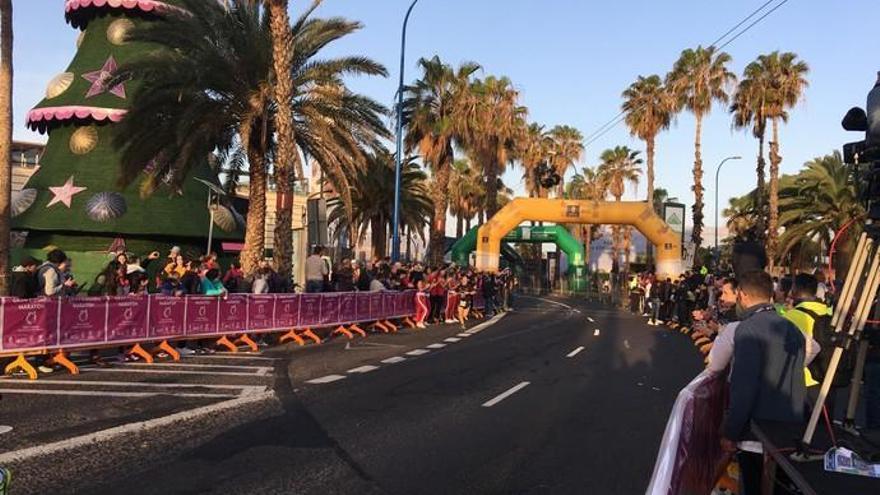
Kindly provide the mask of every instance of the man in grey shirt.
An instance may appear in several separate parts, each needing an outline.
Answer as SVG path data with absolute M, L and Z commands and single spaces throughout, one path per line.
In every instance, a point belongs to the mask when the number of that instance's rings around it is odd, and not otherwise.
M 320 246 L 315 246 L 311 255 L 306 259 L 305 266 L 306 292 L 311 293 L 315 293 L 322 292 L 325 278 L 329 275 L 329 270 L 327 264 L 322 258 L 323 248 Z
M 47 260 L 38 268 L 37 277 L 41 296 L 51 297 L 61 295 L 65 287 L 70 287 L 74 285 L 73 278 L 65 280 L 59 266 L 67 260 L 66 254 L 62 251 L 58 249 L 54 249 L 47 254 Z

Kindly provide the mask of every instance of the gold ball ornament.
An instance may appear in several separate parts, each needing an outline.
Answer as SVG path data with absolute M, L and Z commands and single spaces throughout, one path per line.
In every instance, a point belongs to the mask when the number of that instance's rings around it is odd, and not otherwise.
M 128 35 L 135 26 L 131 20 L 123 18 L 114 21 L 107 27 L 107 39 L 111 44 L 119 46 L 126 43 Z
M 71 136 L 69 144 L 71 152 L 77 155 L 83 155 L 92 151 L 97 145 L 99 139 L 97 129 L 93 126 L 85 126 L 77 129 Z
M 55 98 L 65 92 L 72 84 L 74 80 L 74 74 L 70 72 L 64 72 L 57 75 L 50 80 L 47 86 L 45 93 L 47 99 Z

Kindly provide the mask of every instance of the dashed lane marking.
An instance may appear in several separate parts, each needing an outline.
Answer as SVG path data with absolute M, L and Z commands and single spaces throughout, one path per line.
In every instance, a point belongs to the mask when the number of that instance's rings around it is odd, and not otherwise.
M 585 349 L 584 345 L 576 348 L 565 356 L 568 358 L 571 358 L 575 356 L 584 350 Z
M 416 349 L 405 353 L 408 355 L 414 356 L 418 356 L 426 354 L 430 352 L 429 350 L 425 349 Z
M 455 336 L 460 337 L 466 338 L 471 336 L 473 334 L 467 333 L 460 333 Z
M 239 396 L 235 394 L 192 393 L 147 392 L 125 392 L 92 390 L 88 391 L 78 390 L 69 390 L 47 389 L 6 388 L 0 389 L 0 393 L 7 394 L 53 395 L 75 396 L 108 397 L 148 397 L 160 395 L 170 395 L 175 397 L 192 398 L 233 398 Z
M 366 373 L 379 369 L 379 366 L 369 365 L 366 365 L 351 369 L 346 372 L 350 373 Z
M 204 354 L 198 355 L 194 354 L 192 355 L 182 355 L 181 358 L 186 359 L 191 359 L 195 358 L 200 359 L 215 359 L 230 360 L 230 359 L 239 360 L 274 361 L 282 360 L 281 358 L 260 356 L 255 354 L 233 353 L 221 355 L 215 354 L 208 355 Z
M 220 365 L 197 363 L 193 363 L 189 364 L 185 363 L 172 363 L 156 362 L 152 363 L 140 362 L 130 362 L 126 363 L 119 363 L 115 366 L 122 366 L 145 367 L 149 366 L 159 368 L 165 367 L 176 368 L 180 367 L 185 368 L 204 368 L 219 369 L 242 370 L 254 370 L 258 372 L 260 371 L 273 369 L 272 367 L 264 366 L 232 365 Z
M 234 372 L 212 371 L 173 370 L 127 368 L 113 367 L 107 368 L 88 368 L 80 369 L 81 373 L 90 372 L 134 373 L 155 374 L 182 375 L 198 375 L 221 376 L 265 377 L 266 375 L 258 373 L 248 372 Z
M 443 342 L 451 343 L 455 343 L 460 341 L 463 339 L 456 337 L 451 337 L 443 340 L 445 341 Z
M 630 349 L 631 347 L 629 342 L 626 338 L 624 341 L 624 345 L 626 349 Z
M 435 343 L 427 346 L 426 347 L 430 349 L 438 349 L 446 347 L 447 344 L 439 343 Z
M 482 406 L 487 408 L 492 407 L 497 404 L 516 393 L 520 390 L 528 386 L 531 382 L 525 381 L 514 386 L 490 400 L 482 404 Z
M 381 361 L 383 363 L 388 364 L 392 364 L 399 363 L 407 360 L 405 359 L 407 358 L 400 356 L 396 356 L 394 357 L 388 358 Z
M 600 336 L 600 330 L 595 328 L 593 336 L 594 335 L 596 337 Z
M 37 382 L 13 381 L 8 384 L 20 384 L 24 385 L 31 384 L 41 385 L 45 384 L 52 385 L 64 385 L 88 387 L 89 386 L 122 387 L 163 388 L 204 388 L 224 390 L 231 390 L 266 391 L 266 386 L 244 385 L 210 384 L 202 383 L 177 383 L 155 382 L 102 381 L 92 380 L 81 380 L 45 379 L 41 378 Z
M 591 317 L 588 316 L 587 318 L 589 322 L 595 322 L 595 320 Z
M 322 384 L 334 382 L 340 380 L 347 378 L 342 375 L 328 375 L 306 381 L 306 383 L 313 384 Z

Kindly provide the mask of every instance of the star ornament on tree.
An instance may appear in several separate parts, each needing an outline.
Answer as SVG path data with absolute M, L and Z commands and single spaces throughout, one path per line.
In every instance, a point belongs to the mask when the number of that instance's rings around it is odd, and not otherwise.
M 88 98 L 108 92 L 118 97 L 125 99 L 126 95 L 124 85 L 122 82 L 113 86 L 108 86 L 108 82 L 112 77 L 116 71 L 118 66 L 112 54 L 105 62 L 101 69 L 83 74 L 82 77 L 93 84 L 90 88 L 85 97 Z
M 50 191 L 54 196 L 47 206 L 47 208 L 52 206 L 57 203 L 63 203 L 69 210 L 74 195 L 88 189 L 85 187 L 79 187 L 74 185 L 74 176 L 70 176 L 69 178 L 63 186 L 55 187 L 49 187 Z

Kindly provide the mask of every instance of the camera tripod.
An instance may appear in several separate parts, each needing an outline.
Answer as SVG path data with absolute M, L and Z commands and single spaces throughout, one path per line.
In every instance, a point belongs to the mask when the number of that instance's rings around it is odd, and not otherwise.
M 868 341 L 863 339 L 862 333 L 869 316 L 874 307 L 874 303 L 880 282 L 880 230 L 876 225 L 868 225 L 859 240 L 852 263 L 833 314 L 831 324 L 838 338 L 826 373 L 822 381 L 819 394 L 797 452 L 792 457 L 798 460 L 810 460 L 809 448 L 844 352 L 853 352 L 858 348 L 857 360 L 852 379 L 845 424 L 853 425 L 860 389 L 861 381 L 868 349 Z

